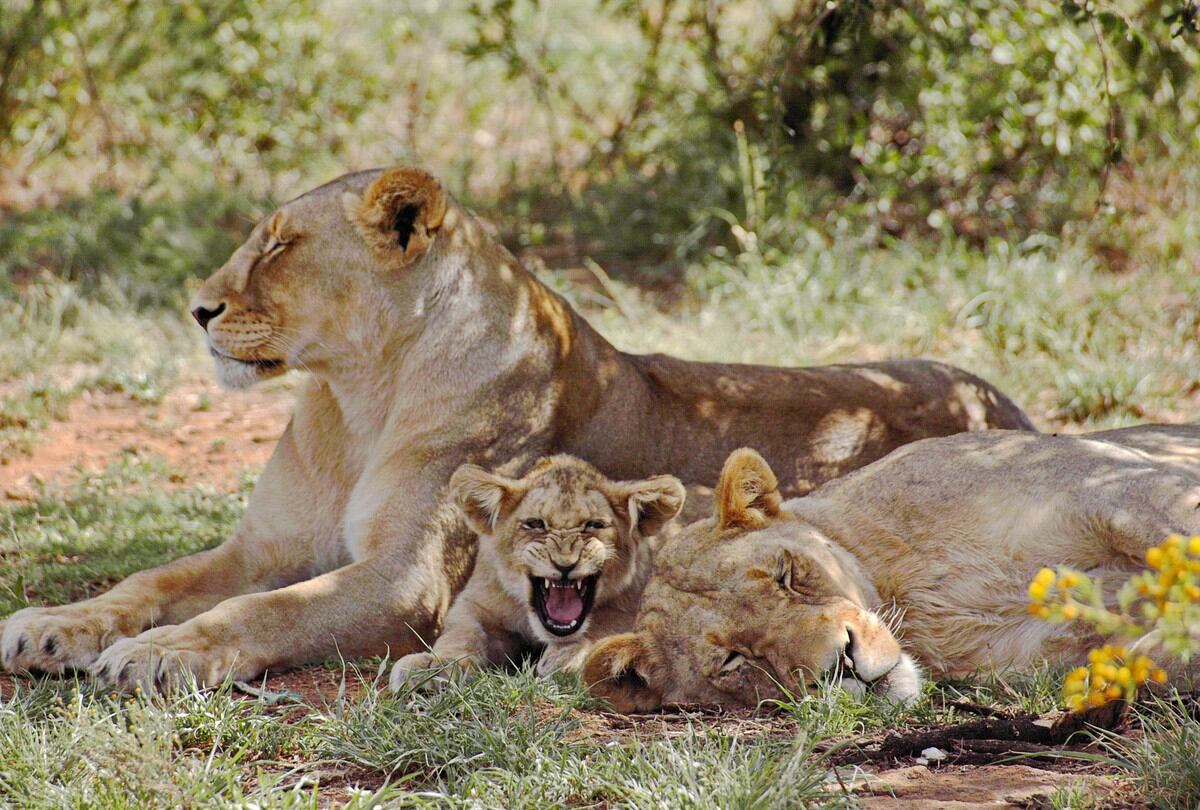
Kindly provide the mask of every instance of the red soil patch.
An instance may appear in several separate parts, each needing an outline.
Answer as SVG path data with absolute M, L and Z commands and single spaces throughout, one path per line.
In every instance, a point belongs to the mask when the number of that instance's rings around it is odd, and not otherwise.
M 66 418 L 48 425 L 29 454 L 0 459 L 0 500 L 30 500 L 35 497 L 40 483 L 60 487 L 78 476 L 78 467 L 93 473 L 101 471 L 125 454 L 163 457 L 172 471 L 166 486 L 190 486 L 203 482 L 227 491 L 236 487 L 238 474 L 247 468 L 258 469 L 265 464 L 288 421 L 292 403 L 291 391 L 278 387 L 234 393 L 221 391 L 215 384 L 196 382 L 177 386 L 157 404 L 139 403 L 124 395 L 86 392 L 70 405 Z

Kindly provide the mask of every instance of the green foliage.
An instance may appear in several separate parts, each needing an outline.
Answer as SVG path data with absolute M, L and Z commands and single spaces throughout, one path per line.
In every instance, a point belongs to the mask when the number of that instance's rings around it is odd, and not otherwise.
M 1127 166 L 1181 158 L 1200 145 L 1194 4 L 1146 0 L 1110 6 L 1087 0 L 920 0 L 914 3 L 660 0 L 589 0 L 550 5 L 537 0 L 456 0 L 432 10 L 421 2 L 347 4 L 339 0 L 238 0 L 165 4 L 14 0 L 0 19 L 0 63 L 10 67 L 0 88 L 0 138 L 15 177 L 78 190 L 90 184 L 163 190 L 221 181 L 256 193 L 303 189 L 340 168 L 405 158 L 428 163 L 501 219 L 510 239 L 530 246 L 566 237 L 593 240 L 608 253 L 659 262 L 710 244 L 736 241 L 723 224 L 732 218 L 761 241 L 794 238 L 798 220 L 830 233 L 846 227 L 869 234 L 954 231 L 973 239 L 1057 231 L 1066 223 L 1092 214 L 1113 163 Z
M 0 293 L 16 294 L 19 288 L 47 277 L 79 282 L 81 292 L 91 298 L 102 298 L 103 286 L 112 285 L 121 295 L 122 303 L 137 308 L 148 306 L 179 306 L 188 296 L 185 281 L 204 278 L 223 262 L 242 239 L 256 215 L 247 201 L 211 190 L 150 201 L 103 191 L 90 197 L 68 199 L 51 208 L 38 208 L 0 220 Z
M 1109 737 L 1106 746 L 1132 773 L 1139 793 L 1154 808 L 1169 808 L 1194 807 L 1200 804 L 1200 760 L 1195 755 L 1200 749 L 1200 720 L 1197 716 L 1194 698 L 1189 706 L 1185 697 L 1178 696 L 1169 700 L 1157 699 L 1148 705 L 1138 708 L 1136 713 L 1146 734 L 1136 739 Z
M 933 0 L 902 4 L 771 2 L 752 15 L 739 3 L 651 2 L 597 3 L 601 30 L 619 26 L 637 46 L 617 60 L 624 87 L 595 104 L 586 66 L 578 65 L 570 17 L 548 36 L 536 0 L 476 4 L 476 38 L 465 51 L 475 59 L 491 59 L 584 132 L 586 181 L 571 196 L 582 210 L 583 232 L 645 252 L 687 228 L 710 229 L 728 216 L 761 237 L 782 227 L 770 218 L 814 219 L 837 210 L 861 226 L 893 233 L 950 230 L 969 237 L 1056 232 L 1064 223 L 1092 213 L 1109 164 L 1132 150 L 1138 160 L 1157 155 L 1181 156 L 1196 147 L 1200 110 L 1191 84 L 1200 61 L 1190 40 L 1172 36 L 1161 2 L 1145 3 L 1130 16 L 1087 3 Z
M 140 161 L 143 175 L 154 177 L 166 168 L 177 176 L 201 179 L 214 173 L 235 180 L 248 171 L 276 172 L 296 167 L 297 159 L 340 147 L 364 106 L 374 98 L 375 85 L 363 59 L 341 50 L 332 16 L 301 0 L 226 0 L 222 2 L 143 3 L 133 0 L 97 4 L 75 0 L 12 0 L 0 20 L 0 49 L 15 66 L 0 86 L 0 142 L 24 151 L 29 159 L 69 159 L 98 153 L 111 169 L 130 156 Z M 354 93 L 344 93 L 347 82 L 354 82 Z

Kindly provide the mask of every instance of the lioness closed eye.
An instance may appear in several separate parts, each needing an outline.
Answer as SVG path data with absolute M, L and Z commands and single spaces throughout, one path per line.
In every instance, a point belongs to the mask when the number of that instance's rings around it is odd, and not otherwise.
M 390 677 L 393 691 L 404 686 L 412 672 L 442 663 L 468 670 L 507 663 L 526 646 L 546 645 L 538 664 L 538 673 L 579 669 L 593 639 L 631 629 L 641 592 L 651 570 L 652 536 L 681 511 L 686 494 L 679 480 L 665 475 L 638 481 L 611 482 L 590 465 L 563 454 L 541 460 L 527 476 L 519 480 L 496 475 L 472 464 L 459 467 L 450 480 L 449 497 L 480 536 L 479 554 L 471 578 L 447 614 L 444 631 L 430 651 L 407 655 L 397 662 Z

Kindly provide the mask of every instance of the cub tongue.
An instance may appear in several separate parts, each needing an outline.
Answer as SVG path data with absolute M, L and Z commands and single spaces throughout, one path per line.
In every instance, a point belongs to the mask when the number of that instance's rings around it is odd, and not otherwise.
M 545 608 L 548 616 L 555 622 L 561 625 L 570 625 L 579 619 L 583 612 L 583 602 L 578 590 L 570 586 L 551 585 L 546 589 Z

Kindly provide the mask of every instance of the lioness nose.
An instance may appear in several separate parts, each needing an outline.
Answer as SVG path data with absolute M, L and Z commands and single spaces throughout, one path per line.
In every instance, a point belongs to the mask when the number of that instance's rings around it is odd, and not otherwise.
M 221 303 L 214 309 L 209 309 L 202 306 L 199 306 L 192 310 L 192 315 L 200 326 L 206 330 L 209 322 L 224 312 L 226 307 L 225 303 Z

